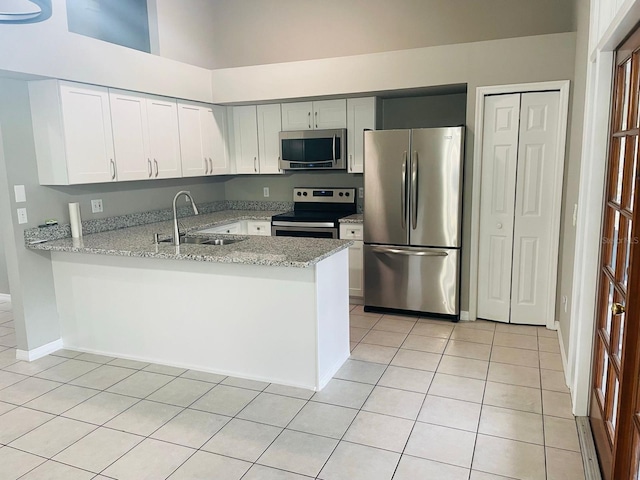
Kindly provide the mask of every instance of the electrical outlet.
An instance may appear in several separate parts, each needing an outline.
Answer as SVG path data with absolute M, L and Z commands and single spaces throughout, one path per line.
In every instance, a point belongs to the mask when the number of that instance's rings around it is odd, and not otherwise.
M 18 223 L 20 224 L 24 224 L 28 223 L 27 212 L 26 208 L 18 208 L 17 211 Z
M 92 199 L 91 202 L 92 213 L 98 213 L 103 212 L 103 204 L 102 199 Z
M 359 187 L 358 190 L 359 198 L 363 198 L 364 196 L 364 189 L 363 187 Z
M 263 187 L 263 196 L 265 197 L 269 197 L 270 194 L 269 187 Z

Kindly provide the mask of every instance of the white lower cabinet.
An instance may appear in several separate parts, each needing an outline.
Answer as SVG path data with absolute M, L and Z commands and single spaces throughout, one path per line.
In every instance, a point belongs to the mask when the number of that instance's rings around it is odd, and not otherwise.
M 240 221 L 234 222 L 198 231 L 197 233 L 212 234 L 245 234 L 250 235 L 271 236 L 271 221 L 246 220 L 242 220 Z
M 242 222 L 246 222 L 246 232 L 248 235 L 252 235 L 271 236 L 271 222 L 267 221 L 257 221 L 249 220 Z
M 362 298 L 364 293 L 363 282 L 363 224 L 340 224 L 340 239 L 355 240 L 353 245 L 349 248 L 349 293 L 350 297 L 355 297 Z

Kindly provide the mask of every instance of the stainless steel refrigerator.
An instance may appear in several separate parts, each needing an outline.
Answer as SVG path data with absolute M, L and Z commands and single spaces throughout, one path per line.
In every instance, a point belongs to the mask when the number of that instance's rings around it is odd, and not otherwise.
M 364 308 L 378 308 L 444 315 L 459 318 L 460 310 L 460 268 L 464 140 L 464 127 L 449 127 L 424 129 L 364 131 L 364 187 L 366 193 L 364 203 Z

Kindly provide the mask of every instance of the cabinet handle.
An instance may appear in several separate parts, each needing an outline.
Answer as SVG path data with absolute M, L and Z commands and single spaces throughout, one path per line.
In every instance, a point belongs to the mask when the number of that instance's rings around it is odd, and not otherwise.
M 208 173 L 212 174 L 213 173 L 213 169 L 212 160 L 213 159 L 209 158 L 210 172 Z
M 155 159 L 154 158 L 155 172 L 155 177 L 157 178 L 159 173 L 159 169 L 157 160 Z
M 112 180 L 115 180 L 116 176 L 116 168 L 115 163 L 113 159 L 110 159 L 110 164 L 111 176 Z
M 151 161 L 152 160 L 148 159 L 148 175 L 150 179 L 152 176 L 152 166 Z
M 308 128 L 311 129 L 311 112 L 308 112 Z
M 257 157 L 254 157 L 254 171 L 257 172 L 258 172 L 256 161 L 257 161 Z
M 206 176 L 209 172 L 209 166 L 207 160 L 207 158 L 204 158 L 205 170 L 205 174 Z
M 315 113 L 315 127 L 317 130 L 318 126 L 318 119 L 317 121 L 318 116 L 318 112 L 317 111 L 313 113 Z
M 352 156 L 350 153 L 349 158 L 349 171 L 351 172 L 353 171 L 353 167 Z

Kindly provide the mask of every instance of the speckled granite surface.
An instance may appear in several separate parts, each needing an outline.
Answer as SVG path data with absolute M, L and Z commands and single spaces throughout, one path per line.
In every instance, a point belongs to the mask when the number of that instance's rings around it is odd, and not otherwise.
M 340 223 L 355 224 L 359 224 L 363 223 L 363 215 L 364 214 L 360 213 L 359 214 L 355 214 L 345 217 L 341 218 L 339 221 Z
M 83 235 L 93 234 L 123 228 L 173 220 L 172 208 L 140 213 L 136 213 L 99 219 L 82 219 Z M 293 210 L 293 202 L 257 201 L 217 201 L 204 204 L 197 204 L 200 213 L 204 214 L 228 210 L 247 210 L 277 213 Z M 26 245 L 36 241 L 46 241 L 71 237 L 70 224 L 61 224 L 56 226 L 26 229 L 24 233 Z M 190 206 L 183 206 L 178 209 L 178 218 L 194 215 Z
M 86 235 L 80 241 L 68 238 L 54 240 L 28 246 L 28 248 L 39 250 L 125 256 L 158 258 L 223 263 L 232 263 L 305 268 L 310 267 L 333 254 L 350 246 L 354 242 L 346 240 L 213 234 L 204 236 L 212 238 L 233 238 L 243 240 L 233 244 L 220 246 L 185 244 L 177 248 L 169 243 L 153 244 L 153 233 L 159 233 L 161 239 L 172 236 L 172 221 L 166 221 Z M 276 211 L 260 211 L 227 210 L 223 211 L 182 218 L 180 222 L 181 231 L 195 237 L 196 231 L 240 220 L 269 220 Z

